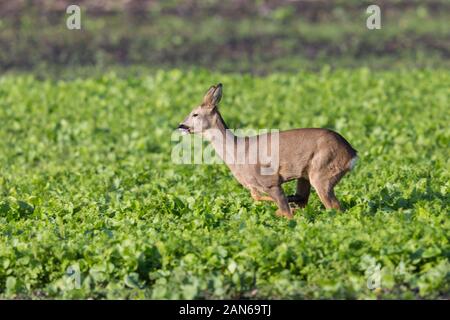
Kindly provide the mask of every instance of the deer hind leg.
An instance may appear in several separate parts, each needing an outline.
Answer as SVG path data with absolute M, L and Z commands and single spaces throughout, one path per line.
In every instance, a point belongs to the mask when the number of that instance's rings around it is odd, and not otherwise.
M 310 182 L 307 179 L 303 178 L 298 178 L 297 183 L 296 193 L 297 194 L 288 196 L 288 202 L 292 202 L 296 204 L 298 207 L 302 208 L 306 207 L 309 198 L 311 186 Z
M 277 204 L 279 209 L 277 210 L 276 214 L 279 216 L 283 216 L 289 219 L 293 219 L 293 214 L 288 202 L 288 201 L 280 185 L 275 187 L 267 188 L 268 189 L 264 190 Z
M 343 172 L 331 177 L 321 176 L 317 174 L 312 175 L 310 179 L 311 183 L 315 189 L 321 201 L 324 205 L 326 209 L 331 209 L 342 210 L 341 206 L 338 200 L 335 195 L 334 190 L 335 185 L 338 183 L 345 173 Z

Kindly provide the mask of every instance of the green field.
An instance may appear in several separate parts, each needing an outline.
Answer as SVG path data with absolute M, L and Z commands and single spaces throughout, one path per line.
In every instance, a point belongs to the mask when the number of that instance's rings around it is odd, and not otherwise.
M 450 134 L 449 88 L 450 80 L 449 69 L 384 71 L 325 69 L 316 73 L 272 73 L 265 77 L 194 70 L 190 71 L 170 70 L 129 75 L 111 72 L 66 80 L 38 79 L 29 73 L 2 75 L 0 82 L 0 298 L 360 298 L 449 298 L 450 286 L 449 154 Z M 306 209 L 298 211 L 292 221 L 275 217 L 275 205 L 254 202 L 247 191 L 236 182 L 224 165 L 174 165 L 171 160 L 171 135 L 177 125 L 200 100 L 206 89 L 219 81 L 225 85 L 220 109 L 230 128 L 264 128 L 325 127 L 337 130 L 360 152 L 358 166 L 335 188 L 346 212 L 326 211 L 314 193 Z M 367 280 L 378 266 L 381 271 L 380 289 L 369 290 Z M 287 184 L 286 189 L 293 192 L 294 184 Z

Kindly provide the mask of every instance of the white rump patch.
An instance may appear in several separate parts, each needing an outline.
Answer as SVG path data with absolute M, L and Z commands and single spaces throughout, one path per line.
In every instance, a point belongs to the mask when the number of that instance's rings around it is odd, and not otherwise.
M 356 156 L 354 157 L 350 160 L 349 169 L 352 170 L 356 164 L 356 163 L 358 159 L 358 157 Z

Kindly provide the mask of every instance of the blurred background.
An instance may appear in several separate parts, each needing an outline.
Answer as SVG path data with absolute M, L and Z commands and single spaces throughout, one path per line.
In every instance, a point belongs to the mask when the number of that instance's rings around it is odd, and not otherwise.
M 380 1 L 340 0 L 315 1 L 293 0 L 225 0 L 113 0 L 85 1 L 63 0 L 0 0 L 0 67 L 1 71 L 22 70 L 57 70 L 61 68 L 96 68 L 100 70 L 116 66 L 143 66 L 151 68 L 179 68 L 202 67 L 219 71 L 264 74 L 276 71 L 317 70 L 328 64 L 331 68 L 365 66 L 373 68 L 436 67 L 449 67 L 450 47 L 450 0 L 402 0 Z M 81 6 L 81 30 L 68 30 L 66 26 L 66 9 L 71 3 Z M 366 26 L 366 9 L 372 3 L 381 7 L 381 30 L 368 30 Z

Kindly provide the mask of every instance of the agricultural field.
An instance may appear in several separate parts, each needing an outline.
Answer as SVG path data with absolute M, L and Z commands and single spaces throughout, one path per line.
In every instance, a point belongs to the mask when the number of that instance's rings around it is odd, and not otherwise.
M 261 76 L 216 71 L 172 69 L 137 73 L 110 72 L 61 79 L 37 77 L 27 72 L 6 74 L 0 77 L 0 298 L 33 299 L 74 298 L 159 299 L 226 298 L 313 299 L 317 298 L 384 299 L 450 298 L 449 146 L 450 142 L 449 69 L 371 70 L 367 68 L 331 69 L 326 67 L 317 72 L 274 72 Z M 324 127 L 337 130 L 358 150 L 360 159 L 356 167 L 337 187 L 336 192 L 346 211 L 325 210 L 314 192 L 307 208 L 297 211 L 293 220 L 276 217 L 274 204 L 254 202 L 247 191 L 236 182 L 225 165 L 181 165 L 172 163 L 173 133 L 178 124 L 200 100 L 207 88 L 218 81 L 223 83 L 225 92 L 219 109 L 230 128 L 265 128 Z M 296 185 L 288 184 L 285 189 L 291 193 Z M 378 285 L 373 289 L 374 278 L 378 277 Z
M 31 2 L 19 1 L 0 3 L 0 69 L 10 70 L 19 69 L 48 74 L 48 69 L 84 66 L 101 68 L 116 64 L 129 66 L 133 65 L 156 66 L 168 69 L 196 66 L 218 71 L 251 73 L 257 74 L 304 69 L 318 71 L 325 65 L 342 68 L 354 68 L 360 66 L 368 66 L 372 69 L 392 69 L 442 67 L 450 68 L 450 29 L 447 24 L 450 19 L 450 2 L 445 0 L 377 0 L 383 10 L 381 30 L 370 32 L 366 26 L 366 8 L 375 2 L 366 0 L 287 1 L 281 0 L 260 0 L 256 1 L 234 0 L 230 3 L 218 0 L 172 0 L 168 1 L 142 0 L 111 0 L 101 4 L 92 1 L 80 0 L 75 2 L 83 2 L 82 32 L 74 32 L 65 28 L 65 13 L 62 3 L 73 3 L 67 0 L 52 1 L 36 0 Z M 136 10 L 129 13 L 120 3 L 136 3 Z M 119 4 L 116 8 L 110 8 L 114 3 Z

